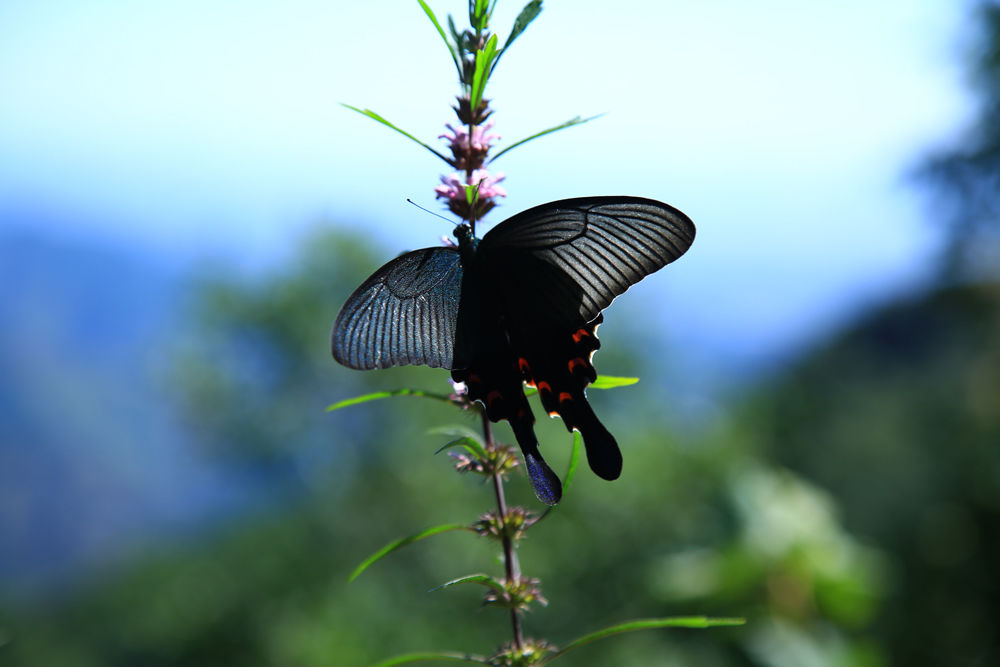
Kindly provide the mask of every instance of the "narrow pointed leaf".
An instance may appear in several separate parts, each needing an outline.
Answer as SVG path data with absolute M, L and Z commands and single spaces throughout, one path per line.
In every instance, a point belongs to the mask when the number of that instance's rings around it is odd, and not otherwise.
M 488 0 L 473 0 L 470 4 L 470 25 L 478 31 L 481 32 L 487 29 L 490 16 L 492 10 L 488 6 Z
M 450 165 L 452 164 L 451 159 L 446 156 L 431 146 L 418 139 L 413 135 L 400 128 L 372 110 L 366 109 L 360 109 L 351 105 L 341 103 L 341 105 L 377 121 L 403 135 L 431 152 Z
M 656 619 L 642 619 L 626 622 L 605 628 L 581 637 L 571 642 L 552 655 L 546 660 L 546 664 L 574 649 L 594 641 L 626 632 L 673 627 L 703 629 L 713 627 L 723 627 L 745 625 L 745 619 L 739 618 L 712 618 L 701 616 L 692 616 L 690 617 L 675 617 Z
M 451 402 L 450 396 L 413 389 L 398 389 L 396 390 L 381 391 L 342 400 L 328 406 L 325 411 L 329 412 L 361 403 L 398 396 L 410 396 L 423 397 L 445 402 Z
M 455 48 L 449 41 L 444 31 L 430 7 L 422 0 L 418 0 L 425 13 L 434 25 L 449 51 L 451 58 L 461 78 L 461 68 Z
M 539 14 L 542 8 L 542 0 L 531 0 L 521 11 L 515 20 L 514 24 L 508 37 L 504 45 L 493 64 L 490 71 L 490 75 L 498 64 L 500 59 L 506 52 L 515 40 Z
M 563 498 L 565 499 L 575 477 L 579 464 L 582 447 L 582 436 L 579 431 L 573 431 L 573 440 L 569 462 L 566 474 L 563 479 Z M 537 524 L 559 508 L 561 505 L 548 506 L 538 518 L 532 523 Z
M 348 581 L 352 581 L 374 563 L 390 553 L 415 542 L 431 536 L 450 531 L 465 530 L 471 530 L 467 525 L 461 524 L 445 524 L 429 528 L 404 538 L 393 541 L 388 544 L 374 554 L 363 561 L 349 576 Z
M 461 577 L 447 582 L 430 590 L 429 592 L 434 592 L 460 584 L 477 583 L 498 591 L 503 591 L 503 584 L 490 576 L 483 574 L 475 574 Z
M 502 155 L 516 147 L 542 136 L 577 125 L 585 123 L 603 116 L 605 114 L 599 114 L 586 118 L 582 118 L 578 116 L 561 124 L 537 133 L 514 143 L 498 153 L 489 160 L 490 164 Z
M 463 437 L 449 442 L 434 452 L 437 454 L 445 450 L 453 447 L 460 446 L 466 449 L 471 454 L 482 460 L 486 458 L 486 452 L 474 438 L 467 438 Z
M 587 387 L 589 388 L 600 389 L 609 389 L 636 384 L 640 379 L 636 377 L 626 377 L 599 375 L 595 381 Z
M 448 26 L 455 43 L 458 60 L 456 66 L 461 67 L 464 56 L 466 52 L 465 37 L 457 28 L 454 22 L 452 15 L 448 13 Z M 463 84 L 467 83 L 463 80 L 464 73 L 464 69 L 460 69 L 459 74 L 459 81 Z
M 470 104 L 473 111 L 478 109 L 483 97 L 491 66 L 496 56 L 497 42 L 497 37 L 494 33 L 489 39 L 483 49 L 476 52 L 476 63 L 472 87 L 470 93 Z
M 462 438 L 468 438 L 474 441 L 481 446 L 484 444 L 480 434 L 473 430 L 462 425 L 451 425 L 431 428 L 427 432 L 432 435 L 439 435 L 450 436 L 455 439 Z
M 453 652 L 427 652 L 425 653 L 416 653 L 401 655 L 379 663 L 373 667 L 392 667 L 399 665 L 410 663 L 426 661 L 443 661 L 476 663 L 480 664 L 489 665 L 490 663 L 488 659 L 484 657 Z
M 567 472 L 564 478 L 563 487 L 563 495 L 565 496 L 573 481 L 579 464 L 582 445 L 582 434 L 578 431 L 573 431 L 573 442 Z

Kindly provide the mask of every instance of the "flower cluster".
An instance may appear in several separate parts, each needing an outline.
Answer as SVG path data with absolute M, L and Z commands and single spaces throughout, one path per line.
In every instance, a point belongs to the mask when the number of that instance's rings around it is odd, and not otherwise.
M 502 173 L 490 174 L 486 169 L 476 169 L 463 176 L 457 172 L 441 176 L 442 185 L 435 187 L 436 198 L 445 199 L 450 210 L 463 219 L 471 221 L 480 219 L 496 205 L 494 201 L 496 197 L 506 197 L 506 192 L 503 187 L 498 185 L 506 176 Z M 476 193 L 471 203 L 469 199 L 466 186 L 474 187 Z
M 493 141 L 500 139 L 499 135 L 489 133 L 493 126 L 493 121 L 481 126 L 471 125 L 471 133 L 469 127 L 465 126 L 454 127 L 450 124 L 444 124 L 449 132 L 442 134 L 438 138 L 447 140 L 454 159 L 452 164 L 457 170 L 464 171 L 483 164 Z
M 486 99 L 481 100 L 474 111 L 467 95 L 460 95 L 457 104 L 453 107 L 460 122 L 458 125 L 444 124 L 448 131 L 438 136 L 447 142 L 452 157 L 445 160 L 456 170 L 452 173 L 441 176 L 441 185 L 435 187 L 436 198 L 443 199 L 451 211 L 462 219 L 473 224 L 496 206 L 496 197 L 506 197 L 506 190 L 498 184 L 505 179 L 504 173 L 491 173 L 485 169 L 490 150 L 496 140 L 500 139 L 499 135 L 491 132 L 495 123 L 485 121 L 492 114 Z

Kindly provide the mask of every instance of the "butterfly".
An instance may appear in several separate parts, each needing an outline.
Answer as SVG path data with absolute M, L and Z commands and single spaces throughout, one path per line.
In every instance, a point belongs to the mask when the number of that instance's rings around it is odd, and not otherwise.
M 597 475 L 609 481 L 620 477 L 623 459 L 615 439 L 594 414 L 583 390 L 598 377 L 591 358 L 600 345 L 596 333 L 604 309 L 630 286 L 683 255 L 695 239 L 695 226 L 685 214 L 669 205 L 650 199 L 626 196 L 599 196 L 554 201 L 524 211 L 504 220 L 478 240 L 469 224 L 456 226 L 457 245 L 427 248 L 405 253 L 381 267 L 350 296 L 336 318 L 331 337 L 332 356 L 341 364 L 356 369 L 373 369 L 404 365 L 422 365 L 449 369 L 455 382 L 465 382 L 470 400 L 482 402 L 490 421 L 508 420 L 520 448 L 537 498 L 550 506 L 559 503 L 562 492 L 561 482 L 542 457 L 533 428 L 534 418 L 524 392 L 524 384 L 536 388 L 543 407 L 551 416 L 560 415 L 568 429 L 582 433 L 589 465 Z

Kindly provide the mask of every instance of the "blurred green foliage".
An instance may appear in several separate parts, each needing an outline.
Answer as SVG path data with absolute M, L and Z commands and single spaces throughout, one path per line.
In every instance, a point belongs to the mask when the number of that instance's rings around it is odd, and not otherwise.
M 671 397 L 651 393 L 646 384 L 591 394 L 593 402 L 624 446 L 624 477 L 611 485 L 583 472 L 554 515 L 529 534 L 519 553 L 526 575 L 540 577 L 550 605 L 526 617 L 528 634 L 558 643 L 629 618 L 675 615 L 746 616 L 747 626 L 706 631 L 656 631 L 626 635 L 593 644 L 567 658 L 570 665 L 966 665 L 1000 664 L 1000 578 L 995 569 L 1000 553 L 1000 287 L 954 283 L 877 309 L 718 413 L 696 434 L 677 434 L 669 424 Z M 456 588 L 427 594 L 428 589 L 464 573 L 500 569 L 491 545 L 466 534 L 448 533 L 395 552 L 348 586 L 346 577 L 363 558 L 391 540 L 433 524 L 475 520 L 489 505 L 489 489 L 451 472 L 447 457 L 430 455 L 443 441 L 426 430 L 449 423 L 475 424 L 449 407 L 411 397 L 380 401 L 326 415 L 328 403 L 372 390 L 408 386 L 444 391 L 446 373 L 425 368 L 359 373 L 337 367 L 327 355 L 328 326 L 349 291 L 381 260 L 358 236 L 317 232 L 289 264 L 289 272 L 248 283 L 221 274 L 204 281 L 192 312 L 197 325 L 178 353 L 177 379 L 187 416 L 208 438 L 215 456 L 284 480 L 297 493 L 219 534 L 151 554 L 127 572 L 112 571 L 83 589 L 32 607 L 0 604 L 0 661 L 5 665 L 115 666 L 136 665 L 361 665 L 401 652 L 445 649 L 486 653 L 507 639 L 503 615 L 480 608 L 476 591 Z M 982 40 L 972 54 L 981 119 L 959 146 L 933 158 L 922 173 L 940 195 L 950 240 L 944 277 L 995 277 L 996 264 L 982 261 L 997 247 L 1000 81 L 1000 10 L 994 1 L 978 4 Z M 597 359 L 603 373 L 633 373 L 642 338 L 623 323 Z M 570 439 L 558 423 L 539 424 L 539 438 L 556 470 L 563 468 Z M 534 504 L 529 486 L 519 477 L 510 484 L 511 500 Z
M 1000 560 L 1000 285 L 954 287 L 879 310 L 789 371 L 747 413 L 776 457 L 832 492 L 838 502 L 846 527 L 864 543 L 877 545 L 890 563 L 887 598 L 875 627 L 892 651 L 894 664 L 999 664 L 1000 577 L 994 565 Z

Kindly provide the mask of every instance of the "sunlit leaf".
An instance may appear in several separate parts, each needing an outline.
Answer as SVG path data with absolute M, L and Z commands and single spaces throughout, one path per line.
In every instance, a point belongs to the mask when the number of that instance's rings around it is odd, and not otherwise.
M 470 102 L 471 108 L 474 112 L 478 109 L 483 97 L 491 66 L 497 54 L 497 37 L 494 33 L 489 39 L 483 49 L 476 52 L 476 63 L 472 87 L 470 93 Z
M 559 125 L 549 128 L 518 141 L 502 150 L 490 159 L 490 164 L 501 156 L 516 147 L 542 136 L 577 125 L 585 123 L 603 116 L 603 113 L 586 118 L 576 117 Z
M 396 540 L 388 544 L 374 554 L 363 561 L 349 576 L 348 581 L 352 581 L 374 563 L 390 553 L 415 542 L 431 536 L 450 531 L 465 530 L 471 530 L 468 525 L 460 524 L 444 524 L 438 526 L 432 527 L 407 537 Z
M 626 622 L 605 628 L 581 637 L 569 643 L 548 658 L 545 662 L 550 662 L 574 649 L 591 642 L 619 634 L 636 631 L 672 627 L 702 629 L 714 627 L 724 627 L 744 625 L 746 621 L 741 618 L 712 618 L 701 616 L 692 616 L 688 617 L 675 617 L 656 619 L 642 619 Z
M 469 14 L 470 24 L 479 32 L 485 31 L 488 27 L 489 20 L 492 13 L 492 7 L 489 6 L 489 0 L 471 0 L 469 8 Z
M 627 377 L 599 375 L 594 382 L 587 386 L 588 388 L 601 389 L 609 389 L 632 385 L 638 382 L 640 378 L 632 377 Z M 528 397 L 538 393 L 536 387 L 525 386 L 524 389 L 525 396 Z
M 395 125 L 374 111 L 367 109 L 361 109 L 345 103 L 341 103 L 341 105 L 377 121 L 410 139 L 423 147 L 450 165 L 452 160 L 431 146 L 423 142 L 404 130 Z
M 342 400 L 328 406 L 325 411 L 329 412 L 354 405 L 370 401 L 383 399 L 398 396 L 412 396 L 428 398 L 440 401 L 451 403 L 451 398 L 447 395 L 440 394 L 413 389 L 399 389 L 395 390 L 380 391 Z
M 593 383 L 587 388 L 602 389 L 609 389 L 636 384 L 640 379 L 636 377 L 624 377 L 599 375 Z

